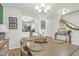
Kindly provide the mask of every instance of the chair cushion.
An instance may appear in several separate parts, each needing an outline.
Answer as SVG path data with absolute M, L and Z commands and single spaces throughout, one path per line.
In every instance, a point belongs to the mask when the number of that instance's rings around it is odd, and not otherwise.
M 5 47 L 1 49 L 0 50 L 0 56 L 5 56 L 7 54 L 8 50 L 8 49 L 9 48 Z

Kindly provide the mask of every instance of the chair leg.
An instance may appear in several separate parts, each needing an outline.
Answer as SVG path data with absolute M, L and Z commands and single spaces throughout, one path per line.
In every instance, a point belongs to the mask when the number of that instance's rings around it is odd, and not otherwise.
M 21 55 L 22 57 L 22 53 L 21 51 Z
M 57 33 L 55 33 L 54 41 L 55 40 L 57 39 Z
M 69 33 L 69 43 L 71 43 L 71 35 Z

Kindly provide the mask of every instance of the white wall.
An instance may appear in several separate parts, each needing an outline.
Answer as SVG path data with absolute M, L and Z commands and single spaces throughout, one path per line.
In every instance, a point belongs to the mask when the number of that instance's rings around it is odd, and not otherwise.
M 69 15 L 65 15 L 64 18 L 63 16 L 64 20 L 66 20 L 78 26 L 79 26 L 79 12 L 74 13 Z M 50 27 L 51 31 L 51 35 L 53 36 L 53 39 L 56 31 L 57 33 L 57 29 L 59 24 L 58 24 L 60 17 L 58 14 L 57 16 L 56 16 L 51 19 L 51 24 L 50 22 L 51 26 L 51 29 Z M 72 31 L 71 36 L 72 34 L 71 42 L 72 44 L 77 45 L 79 46 L 79 30 L 70 30 Z M 67 26 L 66 28 L 68 29 Z
M 10 39 L 10 47 L 11 49 L 14 48 L 20 47 L 20 43 L 19 45 L 20 39 L 21 39 L 23 35 L 22 34 L 22 18 L 20 17 L 24 16 L 22 12 L 22 10 L 16 9 L 12 7 L 4 7 L 3 12 L 3 21 L 4 23 L 7 27 L 8 29 L 9 25 L 9 21 L 8 17 L 11 16 L 17 17 L 18 21 L 18 29 L 14 29 L 16 30 L 9 29 L 9 33 L 8 31 L 7 35 Z M 60 17 L 59 15 L 54 15 L 51 19 L 47 19 L 47 28 L 45 32 L 46 34 L 47 32 L 47 35 L 54 38 L 54 35 L 57 30 L 58 26 L 58 24 Z M 66 19 L 72 22 L 77 25 L 79 25 L 79 13 L 78 12 L 74 15 L 65 16 L 65 20 Z M 79 45 L 79 31 L 76 31 L 72 30 L 72 44 Z M 39 19 L 34 19 L 37 20 L 36 27 L 37 30 L 39 30 L 41 22 L 40 24 L 39 20 L 40 21 Z M 28 16 L 27 14 L 26 16 Z M 74 16 L 74 17 L 73 18 L 73 16 Z M 41 30 L 40 29 L 40 31 L 41 31 Z M 26 34 L 27 36 L 27 33 Z M 24 35 L 25 35 L 25 34 L 24 33 Z
M 49 22 L 50 28 L 50 37 L 51 35 L 54 40 L 55 33 L 57 32 L 57 29 L 59 25 L 60 16 L 59 15 L 55 15 L 51 18 L 53 19 L 50 19 L 50 24 Z
M 20 47 L 20 39 L 24 36 L 28 36 L 28 33 L 22 33 L 22 16 L 24 16 L 23 11 L 12 7 L 4 7 L 3 12 L 4 13 L 3 16 L 3 22 L 9 30 L 9 32 L 5 34 L 10 38 L 10 44 L 9 42 L 10 49 L 16 48 Z M 17 24 L 18 28 L 16 29 L 9 29 L 9 19 L 10 15 L 12 17 L 17 17 L 18 22 L 18 26 Z M 47 33 L 47 36 L 53 36 L 49 33 L 51 33 L 50 29 L 51 25 L 49 24 L 50 22 L 50 20 L 46 20 L 46 30 L 44 30 L 46 36 Z M 39 30 L 40 33 L 41 30 L 41 26 L 40 28 L 41 24 L 40 22 L 42 21 L 38 19 L 36 23 L 35 22 L 36 26 L 35 24 L 36 30 Z M 24 15 L 27 16 L 29 15 Z M 34 20 L 34 19 L 33 18 L 33 20 Z
M 59 24 L 60 16 L 58 15 L 54 15 L 50 21 L 50 33 L 51 31 L 50 35 L 54 38 L 54 36 L 57 31 L 57 30 Z M 65 15 L 64 18 L 63 16 L 64 20 L 66 20 L 78 26 L 79 26 L 79 12 L 74 13 L 69 15 Z M 72 38 L 71 43 L 79 46 L 79 30 L 71 30 L 72 32 Z M 68 29 L 67 26 L 66 28 Z M 59 38 L 60 38 L 60 37 L 59 36 Z M 62 37 L 61 36 L 61 38 L 62 38 Z M 63 37 L 63 39 L 64 39 L 64 38 Z
M 51 38 L 50 29 L 50 19 L 48 19 L 46 14 L 38 14 L 38 16 L 36 20 L 36 28 L 37 32 L 40 32 L 38 33 L 43 34 L 43 31 L 45 36 L 50 36 Z M 45 29 L 41 29 L 41 22 L 42 20 L 45 21 Z
M 12 30 L 14 29 L 9 29 L 9 33 L 8 31 L 7 35 L 10 39 L 10 44 L 9 42 L 10 49 L 20 47 L 19 43 L 21 38 L 22 26 L 22 17 L 21 19 L 22 15 L 22 11 L 21 10 L 9 7 L 4 7 L 3 10 L 3 23 L 7 26 L 5 27 L 9 28 L 9 19 L 10 15 L 12 17 L 17 17 L 18 22 L 17 29 Z
M 30 16 L 32 15 L 27 15 L 26 11 L 25 13 L 23 12 L 24 17 L 25 16 L 29 16 L 33 18 L 33 21 L 35 25 L 36 31 L 37 33 L 38 31 L 41 35 L 44 31 L 44 34 L 47 36 L 53 37 L 52 36 L 50 33 L 51 33 L 50 28 L 51 27 L 50 23 L 50 19 L 47 19 L 47 15 L 43 14 L 42 15 L 38 14 L 35 15 L 35 17 Z M 46 22 L 46 29 L 45 30 L 41 30 L 41 20 L 45 20 Z

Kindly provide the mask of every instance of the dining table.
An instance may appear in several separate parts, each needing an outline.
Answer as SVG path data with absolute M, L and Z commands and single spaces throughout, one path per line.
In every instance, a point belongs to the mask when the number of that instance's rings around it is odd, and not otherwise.
M 31 52 L 33 54 L 33 56 L 72 56 L 76 52 L 79 50 L 79 46 L 73 45 L 73 44 L 69 44 L 64 42 L 60 42 L 61 41 L 53 40 L 53 39 L 48 39 L 48 42 L 47 43 L 36 43 L 32 41 L 32 42 L 30 42 L 30 44 L 29 44 L 29 48 L 31 50 Z M 36 48 L 36 50 L 33 49 Z M 35 45 L 35 46 L 34 46 Z M 36 47 L 37 47 L 37 48 Z

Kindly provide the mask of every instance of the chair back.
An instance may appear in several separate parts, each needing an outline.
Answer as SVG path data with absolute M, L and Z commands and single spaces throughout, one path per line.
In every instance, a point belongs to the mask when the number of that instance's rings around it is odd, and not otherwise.
M 26 42 L 21 42 L 21 56 L 32 56 L 32 54 L 29 48 L 28 47 Z M 26 44 L 26 45 L 25 46 L 25 44 Z M 26 53 L 27 53 L 27 54 L 26 55 Z
M 64 28 L 58 28 L 58 33 L 62 34 L 66 34 L 66 29 Z

